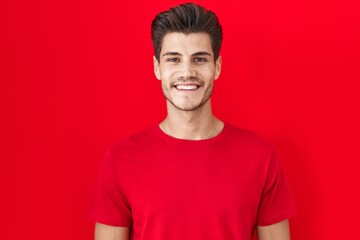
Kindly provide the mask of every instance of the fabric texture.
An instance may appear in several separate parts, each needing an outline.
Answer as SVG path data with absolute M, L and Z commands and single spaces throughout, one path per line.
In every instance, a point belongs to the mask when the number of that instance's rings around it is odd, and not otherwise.
M 296 210 L 294 201 L 280 162 L 272 145 L 255 134 L 226 124 L 218 136 L 210 139 L 197 141 L 177 139 L 167 135 L 157 126 L 144 131 L 110 147 L 105 156 L 100 173 L 97 186 L 89 212 L 90 217 L 96 221 L 107 225 L 131 227 L 131 240 L 170 240 L 198 239 L 211 240 L 250 240 L 257 225 L 270 225 L 289 218 L 295 214 Z

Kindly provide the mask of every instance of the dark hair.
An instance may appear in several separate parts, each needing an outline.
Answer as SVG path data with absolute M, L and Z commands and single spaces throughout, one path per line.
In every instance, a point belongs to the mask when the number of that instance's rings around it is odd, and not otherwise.
M 160 53 L 162 46 L 162 42 L 164 37 L 167 33 L 176 32 L 187 34 L 201 32 L 208 33 L 210 36 L 215 61 L 218 58 L 222 41 L 222 28 L 216 15 L 211 11 L 209 11 L 198 5 L 191 3 L 187 3 L 168 9 L 170 10 L 159 13 L 152 22 L 152 28 L 151 30 L 153 46 L 154 44 L 155 56 L 159 62 L 160 58 Z

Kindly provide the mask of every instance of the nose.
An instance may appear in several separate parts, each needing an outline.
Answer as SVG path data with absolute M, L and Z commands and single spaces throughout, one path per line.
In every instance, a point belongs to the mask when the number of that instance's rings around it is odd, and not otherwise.
M 191 79 L 195 77 L 196 77 L 196 71 L 194 67 L 191 63 L 185 62 L 184 62 L 181 67 L 180 74 L 180 78 L 185 79 Z

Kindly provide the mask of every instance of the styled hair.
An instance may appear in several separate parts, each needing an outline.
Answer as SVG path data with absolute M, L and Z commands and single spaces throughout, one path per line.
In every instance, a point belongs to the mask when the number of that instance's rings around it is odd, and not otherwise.
M 152 40 L 155 52 L 155 56 L 158 61 L 160 60 L 160 55 L 163 40 L 166 34 L 174 32 L 179 33 L 183 33 L 187 35 L 191 33 L 208 33 L 211 40 L 212 49 L 214 53 L 214 61 L 218 58 L 222 42 L 223 35 L 222 34 L 222 28 L 215 13 L 206 9 L 201 6 L 191 3 L 186 3 L 171 8 L 167 11 L 162 12 L 157 15 L 152 22 L 152 26 L 151 30 Z

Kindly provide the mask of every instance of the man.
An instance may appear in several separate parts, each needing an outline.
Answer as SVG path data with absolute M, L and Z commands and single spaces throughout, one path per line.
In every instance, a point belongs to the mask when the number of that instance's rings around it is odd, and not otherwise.
M 220 75 L 222 62 L 219 53 L 222 40 L 222 29 L 214 13 L 194 4 L 184 4 L 157 15 L 152 24 L 152 38 L 155 50 L 154 63 L 154 71 L 157 79 L 161 80 L 162 88 L 167 104 L 167 117 L 158 126 L 144 131 L 112 146 L 106 154 L 90 214 L 96 222 L 95 233 L 95 240 L 126 240 L 130 239 L 161 240 L 199 239 L 210 240 L 250 240 L 257 227 L 259 240 L 286 240 L 290 239 L 287 219 L 295 213 L 295 208 L 289 189 L 279 162 L 272 146 L 253 133 L 239 129 L 221 121 L 212 114 L 210 99 L 215 81 Z

